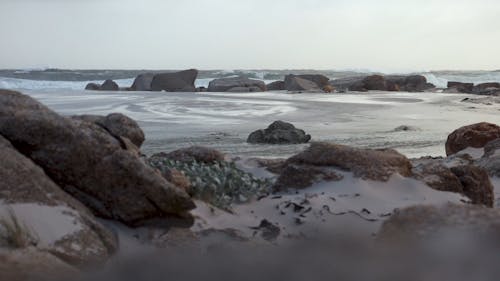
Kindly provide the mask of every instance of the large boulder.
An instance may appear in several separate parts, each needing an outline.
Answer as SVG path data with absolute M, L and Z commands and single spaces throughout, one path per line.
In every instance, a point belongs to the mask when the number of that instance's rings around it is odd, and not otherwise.
M 475 94 L 484 95 L 493 95 L 500 92 L 500 83 L 496 82 L 490 82 L 488 83 L 482 83 L 474 86 L 473 91 L 471 91 Z
M 447 83 L 447 91 L 450 92 L 468 93 L 472 93 L 473 92 L 474 84 L 472 83 L 467 83 L 450 81 L 450 82 Z
M 156 75 L 153 73 L 145 73 L 137 76 L 134 81 L 130 89 L 130 90 L 135 91 L 151 91 L 152 89 L 151 85 L 154 77 Z
M 195 82 L 198 74 L 198 70 L 194 69 L 187 70 L 173 73 L 163 73 L 154 75 L 151 84 L 151 90 L 154 91 L 179 92 L 196 92 Z
M 455 237 L 465 238 L 464 235 L 471 239 L 477 239 L 481 237 L 498 240 L 500 236 L 500 210 L 487 208 L 476 206 L 453 204 L 452 203 L 440 206 L 417 206 L 411 207 L 397 211 L 389 220 L 385 221 L 381 229 L 378 234 L 378 239 L 392 243 L 396 242 L 425 241 L 429 239 L 449 239 L 451 234 Z
M 117 91 L 119 90 L 119 86 L 115 81 L 111 80 L 107 79 L 109 80 L 105 80 L 103 84 L 100 86 L 100 90 L 105 91 Z
M 331 143 L 313 143 L 308 149 L 288 159 L 282 173 L 278 179 L 275 187 L 279 190 L 288 187 L 304 188 L 309 186 L 311 181 L 307 181 L 290 185 L 289 178 L 295 175 L 308 175 L 307 177 L 315 181 L 340 179 L 343 177 L 334 171 L 343 171 L 352 172 L 355 177 L 361 178 L 366 180 L 383 181 L 388 181 L 393 174 L 399 174 L 403 176 L 408 177 L 412 175 L 412 164 L 405 156 L 392 149 L 380 149 L 376 150 L 368 149 L 362 149 Z
M 387 91 L 397 91 L 418 92 L 422 92 L 436 87 L 432 84 L 427 82 L 426 77 L 421 75 L 410 75 L 408 76 L 386 76 L 387 84 Z
M 139 126 L 136 121 L 120 113 L 113 113 L 106 116 L 92 115 L 83 115 L 73 116 L 70 118 L 77 120 L 81 120 L 94 123 L 100 126 L 110 133 L 113 136 L 119 140 L 121 140 L 120 138 L 124 137 L 128 139 L 139 149 L 145 140 L 145 136 L 143 130 Z
M 386 91 L 387 89 L 387 82 L 384 76 L 380 75 L 373 75 L 366 77 L 363 81 L 363 87 L 367 90 L 372 91 L 370 90 Z
M 313 81 L 302 78 L 300 76 L 294 75 L 287 75 L 284 82 L 285 84 L 285 89 L 288 91 L 295 91 L 302 92 L 300 91 L 313 92 L 322 92 L 321 88 L 318 84 Z
M 123 149 L 121 143 L 101 127 L 92 123 L 62 117 L 28 96 L 13 91 L 0 91 L 0 133 L 13 144 L 16 149 L 44 169 L 48 176 L 62 188 L 88 207 L 99 217 L 117 220 L 129 225 L 135 225 L 150 219 L 184 216 L 186 212 L 195 207 L 188 195 L 168 182 L 156 171 L 141 161 L 135 153 Z
M 98 222 L 86 207 L 65 192 L 50 179 L 41 168 L 16 150 L 7 139 L 0 136 L 0 188 L 0 216 L 5 220 L 10 220 L 14 218 L 22 223 L 27 233 L 18 233 L 6 246 L 16 248 L 35 247 L 40 251 L 47 251 L 68 263 L 78 266 L 104 262 L 108 258 L 117 250 L 117 240 L 114 234 Z
M 317 84 L 319 88 L 323 89 L 324 88 L 330 85 L 329 83 L 330 79 L 327 77 L 323 75 L 319 74 L 303 74 L 299 75 L 296 75 L 296 77 L 300 77 L 299 78 L 311 81 Z
M 303 130 L 295 128 L 293 124 L 281 121 L 275 121 L 265 129 L 256 131 L 250 134 L 247 140 L 248 143 L 255 144 L 298 144 L 310 142 L 311 136 L 306 134 Z
M 276 82 L 272 82 L 266 85 L 268 91 L 281 91 L 285 90 L 285 82 L 283 81 L 274 81 Z
M 208 88 L 208 92 L 262 92 L 267 90 L 266 85 L 263 81 L 252 79 L 240 77 L 234 77 L 230 78 L 226 78 L 216 79 L 210 82 Z
M 359 91 L 364 92 L 373 90 L 384 91 L 397 91 L 420 92 L 436 87 L 432 84 L 428 83 L 426 78 L 421 75 L 410 75 L 406 76 L 402 75 L 391 75 L 387 76 L 377 75 L 370 75 L 372 76 L 360 77 L 350 77 L 333 80 L 329 83 L 341 90 Z
M 500 127 L 494 124 L 483 122 L 459 128 L 449 135 L 446 144 L 446 154 L 449 155 L 455 154 L 465 149 L 470 148 L 483 148 L 486 144 L 495 139 L 500 138 Z

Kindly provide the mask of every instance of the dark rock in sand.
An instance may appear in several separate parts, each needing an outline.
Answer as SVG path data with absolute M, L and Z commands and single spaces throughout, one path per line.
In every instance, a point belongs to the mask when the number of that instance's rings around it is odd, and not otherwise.
M 281 121 L 275 121 L 266 129 L 256 131 L 250 134 L 247 140 L 248 143 L 255 144 L 298 144 L 310 142 L 311 136 L 306 134 L 303 130 L 295 128 L 293 124 Z
M 150 219 L 166 218 L 172 216 L 184 216 L 186 212 L 195 207 L 188 195 L 168 182 L 155 170 L 145 164 L 132 152 L 123 149 L 119 141 L 101 127 L 92 123 L 62 117 L 28 96 L 13 91 L 0 91 L 0 134 L 10 141 L 17 150 L 32 160 L 46 172 L 48 176 L 64 190 L 72 195 L 89 208 L 97 215 L 105 218 L 117 220 L 129 225 L 135 225 Z
M 487 171 L 481 168 L 471 165 L 465 166 L 452 167 L 451 170 L 459 179 L 463 187 L 463 194 L 470 198 L 473 204 L 482 204 L 489 207 L 493 207 L 495 201 L 494 192 L 494 188 L 491 182 Z
M 7 139 L 0 136 L 0 189 L 0 200 L 7 206 L 11 204 L 32 204 L 41 208 L 52 208 L 60 210 L 60 215 L 77 225 L 76 231 L 60 238 L 47 248 L 47 251 L 68 263 L 79 266 L 105 262 L 117 249 L 118 242 L 114 234 L 98 222 L 87 208 L 65 192 L 50 179 L 41 168 L 16 150 Z M 50 224 L 52 220 L 57 218 L 32 215 L 38 219 L 38 223 Z M 37 229 L 27 223 L 27 227 L 36 235 Z M 58 235 L 57 229 L 53 229 L 55 235 Z M 33 207 L 33 212 L 37 212 L 37 207 Z M 36 244 L 37 241 L 30 241 Z
M 182 71 L 181 72 L 169 73 L 156 74 L 153 78 L 151 84 L 151 90 L 154 91 L 179 92 L 196 92 L 196 88 L 194 84 L 198 74 L 198 70 L 194 69 Z
M 309 183 L 324 180 L 340 180 L 342 177 L 335 173 L 335 171 L 343 171 L 352 172 L 354 176 L 365 180 L 388 181 L 391 176 L 397 173 L 403 176 L 408 177 L 412 175 L 412 165 L 408 159 L 403 155 L 392 149 L 381 149 L 377 150 L 356 148 L 330 143 L 313 143 L 308 149 L 288 159 L 283 172 L 277 180 L 276 187 L 279 190 L 287 187 L 290 183 L 290 178 L 294 177 L 299 181 L 299 176 L 304 176 L 305 180 L 298 187 L 307 187 Z
M 263 81 L 252 79 L 240 77 L 236 77 L 232 78 L 226 78 L 216 79 L 210 82 L 208 88 L 208 92 L 262 92 L 267 90 L 265 83 Z
M 268 91 L 280 91 L 285 90 L 285 82 L 283 81 L 277 81 L 270 83 L 266 86 Z
M 95 83 L 88 83 L 86 87 L 85 86 L 85 90 L 93 90 L 95 91 L 100 90 L 100 85 L 99 85 Z
M 487 208 L 476 206 L 453 204 L 447 204 L 442 206 L 416 206 L 403 209 L 398 211 L 388 220 L 383 225 L 378 235 L 378 239 L 392 243 L 397 242 L 426 241 L 430 238 L 446 238 L 451 234 L 464 238 L 462 235 L 468 235 L 472 239 L 484 238 L 497 240 L 500 235 L 500 210 Z
M 448 90 L 449 92 L 451 88 L 452 89 L 457 92 L 462 93 L 471 93 L 473 92 L 474 84 L 472 83 L 466 83 L 449 81 L 447 85 Z
M 322 91 L 319 85 L 313 81 L 305 79 L 295 75 L 287 75 L 284 82 L 285 84 L 285 89 L 288 91 L 295 91 L 302 92 L 300 91 L 313 92 L 322 92 Z
M 200 146 L 194 146 L 185 148 L 173 151 L 169 153 L 158 153 L 152 156 L 151 155 L 151 160 L 156 158 L 160 159 L 168 159 L 183 162 L 191 162 L 195 161 L 201 163 L 212 164 L 215 162 L 221 162 L 225 160 L 225 155 L 219 151 L 214 149 L 209 148 Z
M 500 127 L 494 124 L 484 122 L 475 124 L 463 127 L 458 129 L 448 136 L 448 139 L 446 143 L 446 151 L 447 155 L 451 155 L 461 151 L 470 147 L 473 148 L 482 148 L 491 141 L 500 138 Z
M 105 91 L 116 91 L 120 90 L 119 85 L 117 83 L 112 80 L 107 79 L 100 87 L 100 90 Z
M 153 77 L 156 75 L 153 73 L 144 73 L 146 74 L 141 74 L 136 77 L 130 89 L 130 90 L 135 91 L 151 91 L 152 89 L 151 85 L 153 80 Z
M 139 149 L 145 140 L 145 136 L 144 133 L 135 120 L 132 119 L 120 113 L 113 113 L 106 116 L 92 115 L 85 115 L 71 116 L 72 119 L 85 121 L 97 124 L 103 128 L 107 131 L 113 136 L 118 139 L 121 137 L 128 138 Z
M 495 177 L 500 177 L 500 138 L 490 142 L 484 147 L 485 153 L 482 158 L 476 161 L 476 164 L 484 169 L 488 172 L 490 176 Z

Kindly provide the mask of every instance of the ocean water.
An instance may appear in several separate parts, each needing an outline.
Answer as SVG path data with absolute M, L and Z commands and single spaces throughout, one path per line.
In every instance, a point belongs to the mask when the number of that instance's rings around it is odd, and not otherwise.
M 368 148 L 393 148 L 410 157 L 430 156 L 441 156 L 445 154 L 444 144 L 449 133 L 462 126 L 482 121 L 500 123 L 500 105 L 473 105 L 461 102 L 464 98 L 473 96 L 461 94 L 423 93 L 392 93 L 382 92 L 335 94 L 292 94 L 272 92 L 235 94 L 231 93 L 171 93 L 149 92 L 95 92 L 82 90 L 89 81 L 100 82 L 110 77 L 124 87 L 132 85 L 134 75 L 141 71 L 64 71 L 58 70 L 12 71 L 0 70 L 0 88 L 19 90 L 39 100 L 54 110 L 65 115 L 123 113 L 137 120 L 145 132 L 147 140 L 142 149 L 147 154 L 172 150 L 192 145 L 201 145 L 213 147 L 234 156 L 263 157 L 287 157 L 301 151 L 307 145 L 295 145 L 275 146 L 246 144 L 246 138 L 252 131 L 265 128 L 274 121 L 279 120 L 291 122 L 311 135 L 313 141 L 327 141 Z M 449 80 L 480 83 L 500 80 L 500 72 L 434 72 L 425 74 L 431 83 L 442 86 Z M 241 74 L 270 81 L 280 79 L 287 71 L 262 72 L 252 71 L 243 73 L 239 71 L 203 71 L 196 82 L 197 86 L 206 86 L 215 77 L 226 77 Z M 416 131 L 396 132 L 395 128 L 402 125 L 417 127 Z M 327 72 L 331 78 L 353 75 L 353 72 Z

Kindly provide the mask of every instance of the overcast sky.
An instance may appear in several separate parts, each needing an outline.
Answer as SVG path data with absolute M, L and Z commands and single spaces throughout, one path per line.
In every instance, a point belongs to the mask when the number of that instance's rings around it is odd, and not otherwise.
M 500 1 L 494 0 L 239 0 L 0 0 L 0 68 L 54 67 L 63 68 L 85 68 L 178 69 L 195 67 L 201 69 L 260 69 L 267 68 L 366 69 L 388 71 L 433 70 L 442 69 L 500 69 Z

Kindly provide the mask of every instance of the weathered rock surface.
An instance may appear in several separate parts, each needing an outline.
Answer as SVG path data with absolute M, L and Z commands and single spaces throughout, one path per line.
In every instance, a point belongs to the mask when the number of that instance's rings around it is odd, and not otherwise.
M 89 122 L 74 120 L 60 116 L 28 96 L 13 91 L 0 91 L 0 133 L 13 144 L 15 148 L 45 170 L 48 176 L 62 188 L 83 203 L 99 216 L 120 221 L 130 225 L 135 225 L 149 219 L 165 218 L 171 216 L 182 216 L 187 211 L 195 207 L 188 195 L 168 182 L 155 170 L 145 164 L 132 152 L 122 149 L 120 142 L 99 126 Z
M 365 77 L 350 77 L 334 80 L 329 83 L 341 91 L 345 90 L 366 92 L 374 90 L 383 91 L 397 91 L 418 92 L 422 92 L 436 87 L 426 81 L 428 80 L 422 75 L 411 75 L 407 76 L 395 75 L 386 76 L 380 75 L 372 75 Z
M 53 280 L 69 280 L 72 278 L 77 278 L 81 272 L 76 268 L 62 261 L 50 253 L 33 248 L 19 249 L 0 252 L 0 280 L 11 281 L 40 281 L 44 280 L 48 281 Z
M 268 91 L 281 91 L 285 90 L 285 82 L 283 81 L 277 81 L 270 83 L 266 86 Z
M 484 169 L 488 172 L 490 176 L 500 177 L 500 138 L 488 143 L 485 147 L 485 153 L 481 158 L 476 161 L 476 164 Z
M 500 92 L 500 83 L 496 82 L 491 82 L 489 83 L 482 83 L 474 86 L 472 91 L 474 94 L 485 95 L 493 95 L 499 92 Z
M 131 86 L 130 90 L 135 91 L 151 91 L 152 89 L 151 85 L 154 77 L 156 75 L 153 73 L 145 73 L 137 76 L 134 81 L 132 86 Z
M 32 161 L 20 153 L 4 138 L 0 136 L 0 185 L 0 196 L 2 216 L 9 216 L 4 208 L 9 207 L 19 220 L 24 222 L 37 241 L 30 241 L 41 251 L 46 251 L 73 265 L 91 264 L 104 262 L 108 258 L 116 251 L 118 242 L 114 234 L 99 223 L 87 208 L 64 191 L 51 180 L 40 167 L 36 166 Z M 49 228 L 50 236 L 45 228 Z M 24 245 L 12 245 L 19 247 Z
M 252 79 L 240 77 L 236 77 L 232 78 L 226 78 L 216 79 L 210 82 L 208 88 L 208 92 L 262 92 L 267 90 L 266 85 L 263 81 Z
M 187 70 L 173 73 L 163 73 L 154 75 L 151 84 L 151 90 L 154 91 L 179 92 L 196 92 L 196 88 L 194 84 L 198 74 L 198 70 L 194 69 Z
M 256 131 L 250 134 L 247 140 L 248 143 L 255 144 L 296 144 L 305 143 L 310 142 L 311 136 L 306 134 L 303 130 L 295 128 L 293 124 L 281 121 L 275 121 L 266 129 Z
M 474 84 L 472 83 L 466 83 L 450 81 L 447 85 L 447 92 L 452 92 L 467 93 L 471 93 L 473 92 Z
M 392 242 L 399 241 L 418 241 L 423 239 L 442 238 L 449 237 L 450 234 L 456 235 L 471 235 L 470 238 L 477 238 L 481 237 L 498 239 L 500 235 L 500 210 L 468 205 L 447 204 L 442 206 L 416 206 L 400 210 L 384 223 L 378 234 L 378 238 L 384 241 Z
M 437 190 L 462 194 L 470 199 L 472 204 L 483 205 L 489 207 L 493 207 L 495 199 L 494 196 L 494 188 L 486 170 L 474 164 L 474 159 L 468 154 L 454 155 L 447 158 L 436 158 L 426 157 L 412 160 L 413 168 L 413 177 L 424 182 L 431 187 Z
M 343 178 L 335 171 L 343 171 L 352 172 L 354 176 L 365 180 L 388 181 L 391 176 L 397 173 L 403 176 L 408 177 L 412 175 L 412 166 L 409 160 L 403 155 L 394 150 L 388 149 L 373 150 L 371 149 L 361 149 L 330 143 L 313 143 L 308 149 L 288 159 L 284 169 L 277 181 L 276 185 L 276 189 L 281 189 L 286 187 L 294 182 L 289 178 L 296 178 L 298 183 L 293 187 L 305 187 L 310 186 L 309 182 L 315 182 L 319 180 L 339 180 Z M 303 181 L 299 182 L 300 176 L 303 176 Z
M 221 162 L 225 160 L 225 155 L 219 151 L 214 149 L 200 146 L 193 146 L 191 147 L 185 148 L 173 151 L 169 153 L 158 153 L 152 156 L 151 155 L 151 159 L 159 158 L 159 160 L 164 159 L 168 159 L 176 161 L 185 162 L 191 162 L 195 161 L 201 163 L 211 164 L 215 162 Z
M 92 115 L 85 115 L 71 116 L 72 119 L 85 121 L 97 124 L 103 128 L 116 138 L 124 137 L 129 139 L 134 145 L 140 148 L 144 141 L 145 141 L 145 137 L 144 133 L 135 120 L 132 119 L 120 113 L 113 113 L 106 116 Z
M 500 127 L 494 124 L 483 122 L 459 128 L 455 131 L 449 135 L 446 144 L 446 151 L 447 155 L 451 155 L 461 151 L 468 148 L 483 148 L 486 144 L 495 139 L 500 138 Z
M 288 91 L 295 91 L 302 92 L 300 91 L 315 92 L 322 92 L 322 90 L 320 86 L 315 82 L 310 80 L 308 80 L 296 75 L 287 75 L 284 82 L 285 84 L 285 89 Z

